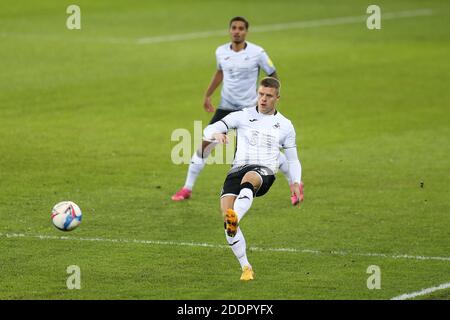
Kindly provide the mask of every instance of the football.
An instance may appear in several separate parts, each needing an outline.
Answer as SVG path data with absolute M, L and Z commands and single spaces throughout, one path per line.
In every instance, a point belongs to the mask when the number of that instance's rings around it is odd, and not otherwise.
M 82 218 L 82 214 L 81 210 L 78 205 L 71 201 L 64 201 L 58 203 L 53 207 L 51 217 L 53 225 L 60 230 L 65 231 L 70 231 L 74 229 L 80 225 Z

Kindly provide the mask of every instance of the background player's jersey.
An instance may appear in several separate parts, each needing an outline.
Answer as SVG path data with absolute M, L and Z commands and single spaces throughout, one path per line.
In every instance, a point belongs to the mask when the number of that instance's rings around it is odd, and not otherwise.
M 275 71 L 275 67 L 263 48 L 246 41 L 246 48 L 238 52 L 231 50 L 231 42 L 217 48 L 216 52 L 217 68 L 223 71 L 223 81 L 221 93 L 221 100 L 219 108 L 227 110 L 240 110 L 247 107 L 251 107 L 257 104 L 257 83 L 260 69 L 262 68 L 267 75 L 272 75 Z
M 237 148 L 233 164 L 233 168 L 239 167 L 245 165 L 260 165 L 265 166 L 272 170 L 274 174 L 278 171 L 278 160 L 280 149 L 296 148 L 296 133 L 291 121 L 286 118 L 278 112 L 273 115 L 266 115 L 259 113 L 257 107 L 253 107 L 229 114 L 217 123 L 223 122 L 227 126 L 228 130 L 233 128 L 237 129 Z

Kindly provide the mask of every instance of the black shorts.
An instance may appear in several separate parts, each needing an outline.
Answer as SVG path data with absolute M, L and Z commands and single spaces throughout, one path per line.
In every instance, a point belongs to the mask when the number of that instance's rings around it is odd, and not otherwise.
M 267 193 L 275 180 L 275 176 L 272 171 L 272 170 L 264 166 L 256 165 L 247 165 L 240 168 L 236 171 L 231 170 L 227 176 L 225 180 L 221 194 L 221 197 L 227 195 L 239 195 L 241 182 L 244 176 L 247 172 L 252 171 L 258 173 L 262 180 L 262 183 L 260 187 L 256 192 L 256 197 L 262 196 Z
M 212 124 L 223 119 L 224 117 L 233 112 L 238 111 L 236 110 L 230 110 L 216 109 L 216 111 L 213 117 L 209 123 L 210 124 Z

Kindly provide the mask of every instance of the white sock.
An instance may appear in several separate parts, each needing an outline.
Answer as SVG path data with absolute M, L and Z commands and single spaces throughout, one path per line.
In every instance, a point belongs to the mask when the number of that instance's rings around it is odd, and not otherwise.
M 229 237 L 226 232 L 226 229 L 225 232 L 226 238 L 234 254 L 238 260 L 242 268 L 245 266 L 251 266 L 247 258 L 246 251 L 246 242 L 242 232 L 240 228 L 238 227 L 236 235 L 233 237 Z
M 283 174 L 287 180 L 290 186 L 291 182 L 289 171 L 289 167 L 287 159 L 284 153 L 280 152 L 279 154 L 278 161 L 279 169 Z
M 234 203 L 234 205 L 233 210 L 237 213 L 238 217 L 238 221 L 242 220 L 242 219 L 251 206 L 253 201 L 253 192 L 251 189 L 247 188 L 243 188 L 240 192 Z
M 206 159 L 204 159 L 198 156 L 197 152 L 195 152 L 191 159 L 191 162 L 188 169 L 188 172 L 186 180 L 185 185 L 184 187 L 190 189 L 188 190 L 192 190 L 196 180 L 198 176 L 204 167 L 206 163 Z

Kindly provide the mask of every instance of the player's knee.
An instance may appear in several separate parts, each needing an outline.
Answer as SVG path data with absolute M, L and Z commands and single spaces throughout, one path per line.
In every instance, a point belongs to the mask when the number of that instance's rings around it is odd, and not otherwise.
M 255 172 L 250 171 L 245 174 L 241 182 L 241 185 L 245 183 L 250 183 L 253 187 L 253 189 L 257 189 L 260 187 L 261 183 L 261 177 Z
M 240 192 L 243 189 L 249 189 L 253 192 L 253 196 L 255 196 L 256 191 L 255 193 L 256 188 L 255 187 L 252 183 L 248 182 L 242 182 L 240 186 Z

